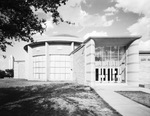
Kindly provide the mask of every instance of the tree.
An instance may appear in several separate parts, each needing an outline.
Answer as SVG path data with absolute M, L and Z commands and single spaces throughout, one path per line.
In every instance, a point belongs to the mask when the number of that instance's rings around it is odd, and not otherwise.
M 5 71 L 1 70 L 0 71 L 0 79 L 5 77 L 6 73 L 5 75 Z
M 5 76 L 8 77 L 12 77 L 10 78 L 14 77 L 14 70 L 12 69 L 5 69 Z
M 68 0 L 0 0 L 0 50 L 5 51 L 7 46 L 5 45 L 12 45 L 12 40 L 19 41 L 21 41 L 20 40 L 29 42 L 29 41 L 33 42 L 32 34 L 33 35 L 37 33 L 43 33 L 45 29 L 42 25 L 45 25 L 46 20 L 44 19 L 39 19 L 37 15 L 34 13 L 39 9 L 41 9 L 46 13 L 50 12 L 52 14 L 53 22 L 54 23 L 58 24 L 60 22 L 64 22 L 71 23 L 66 21 L 65 21 L 61 18 L 57 9 L 58 9 L 59 5 L 60 7 L 63 3 L 65 5 Z

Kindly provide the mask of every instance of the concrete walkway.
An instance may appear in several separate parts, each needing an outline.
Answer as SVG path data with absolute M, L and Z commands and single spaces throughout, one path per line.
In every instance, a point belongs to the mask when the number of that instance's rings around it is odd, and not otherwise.
M 97 86 L 93 87 L 98 94 L 112 107 L 118 112 L 122 115 L 125 116 L 150 116 L 150 108 L 146 107 L 131 100 L 113 91 L 141 91 L 145 92 L 150 93 L 150 89 L 148 89 L 137 87 L 130 86 L 124 85 L 123 86 L 117 85 L 118 86 L 112 85 L 105 85 L 101 86 Z

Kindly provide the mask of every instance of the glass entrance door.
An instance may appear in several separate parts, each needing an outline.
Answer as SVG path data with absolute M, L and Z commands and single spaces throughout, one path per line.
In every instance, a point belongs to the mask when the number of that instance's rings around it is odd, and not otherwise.
M 96 76 L 95 74 L 95 80 L 96 82 L 107 83 L 112 83 L 116 82 L 118 83 L 125 82 L 125 77 L 126 69 L 125 71 L 126 65 L 125 67 L 126 62 L 125 51 L 125 47 L 115 46 L 106 46 L 102 47 L 97 47 L 95 51 L 96 55 L 95 53 L 95 63 L 96 67 L 95 72 Z
M 97 82 L 106 83 L 114 83 L 115 82 L 120 83 L 121 81 L 120 68 L 118 67 L 114 68 L 116 67 L 103 67 L 101 68 L 96 68 L 96 80 Z

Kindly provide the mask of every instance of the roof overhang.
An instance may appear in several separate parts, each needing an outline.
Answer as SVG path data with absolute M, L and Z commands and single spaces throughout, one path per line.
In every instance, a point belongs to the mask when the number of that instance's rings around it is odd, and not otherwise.
M 139 51 L 139 54 L 150 54 L 150 51 Z
M 130 36 L 126 37 L 90 37 L 83 42 L 86 43 L 90 40 L 93 39 L 95 42 L 95 46 L 126 46 L 130 44 L 134 41 L 141 38 L 141 36 Z
M 33 42 L 24 46 L 24 48 L 27 52 L 28 47 L 27 49 L 28 46 L 33 47 L 44 45 L 45 43 L 46 42 L 50 44 L 69 44 L 73 42 L 76 44 L 77 42 L 77 44 L 81 44 L 82 42 L 83 41 L 72 40 L 71 38 L 66 40 L 61 40 L 58 38 L 54 38 L 56 39 L 42 40 L 35 42 Z

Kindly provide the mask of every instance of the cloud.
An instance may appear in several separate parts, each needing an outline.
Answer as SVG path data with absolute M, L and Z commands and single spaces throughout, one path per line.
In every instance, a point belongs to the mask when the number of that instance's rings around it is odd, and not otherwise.
M 109 36 L 106 34 L 108 33 L 103 31 L 97 32 L 98 31 L 93 31 L 89 33 L 87 33 L 84 37 L 83 36 L 84 40 L 91 36 L 96 36 L 94 37 L 99 36 Z
M 113 22 L 113 20 L 107 20 L 106 16 L 104 15 L 105 16 L 101 16 L 98 14 L 88 14 L 86 11 L 82 10 L 81 6 L 81 2 L 82 3 L 86 4 L 86 1 L 84 0 L 69 0 L 66 5 L 59 7 L 58 10 L 63 19 L 69 21 L 76 24 L 75 25 L 75 26 L 90 27 L 98 27 L 105 26 L 103 27 L 111 26 Z
M 50 19 L 46 21 L 46 23 L 47 29 L 54 28 L 53 23 L 51 17 Z
M 150 40 L 150 1 L 148 0 L 114 0 L 117 2 L 115 6 L 118 8 L 122 8 L 125 12 L 131 12 L 139 14 L 141 14 L 144 16 L 142 17 L 141 18 L 137 20 L 138 21 L 126 29 L 132 34 L 130 35 L 142 35 L 142 36 L 141 40 L 144 41 Z M 143 43 L 142 45 L 144 45 Z
M 143 14 L 147 16 L 150 16 L 150 1 L 148 0 L 116 0 L 117 4 L 115 6 L 118 8 L 124 8 L 122 9 L 126 12 L 132 12 L 140 14 Z
M 148 40 L 144 42 L 142 41 L 139 42 L 139 50 L 145 50 L 150 51 L 150 40 Z
M 118 9 L 114 7 L 109 7 L 103 11 L 107 13 L 104 15 L 110 16 L 116 14 L 118 11 Z
M 134 24 L 129 27 L 128 30 L 131 34 L 132 35 L 142 35 L 142 40 L 144 41 L 150 39 L 150 18 L 144 17 L 142 18 L 141 18 L 137 21 L 138 22 Z

